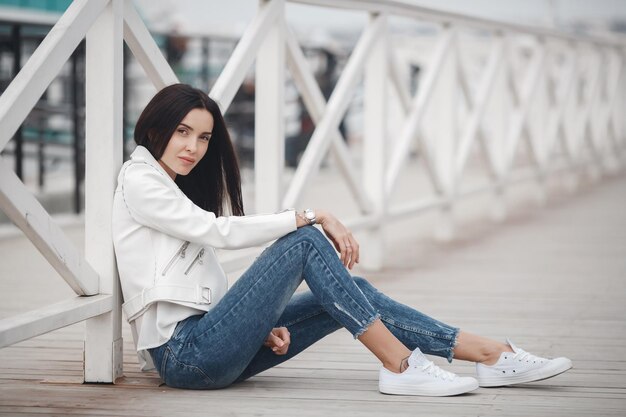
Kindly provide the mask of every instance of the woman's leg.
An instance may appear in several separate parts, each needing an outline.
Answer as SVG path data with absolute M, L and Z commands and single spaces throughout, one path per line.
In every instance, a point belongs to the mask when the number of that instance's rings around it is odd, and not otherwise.
M 158 366 L 162 377 L 168 385 L 194 388 L 217 388 L 229 385 L 241 374 L 254 357 L 272 328 L 278 321 L 299 284 L 304 279 L 321 306 L 332 318 L 350 331 L 355 338 L 361 336 L 379 316 L 355 283 L 324 236 L 315 228 L 305 227 L 280 239 L 267 249 L 242 276 L 213 309 L 178 333 L 160 350 Z M 392 337 L 385 327 L 383 334 Z M 195 381 L 187 383 L 186 377 Z M 393 338 L 398 345 L 403 345 Z
M 237 379 L 237 381 L 242 381 L 284 362 L 292 358 L 326 336 L 343 327 L 340 323 L 333 318 L 321 305 L 312 292 L 308 291 L 294 295 L 285 309 L 283 314 L 274 327 L 285 327 L 289 329 L 291 342 L 287 354 L 283 355 L 277 355 L 269 347 L 261 346 L 247 367 Z M 384 346 L 389 344 L 386 335 L 391 335 L 392 340 L 397 340 L 385 327 L 379 319 L 371 324 L 367 330 L 357 338 L 362 342 L 365 336 L 370 336 L 369 346 L 371 351 L 377 350 L 382 351 L 382 355 L 387 354 L 384 350 Z M 409 356 L 410 352 L 403 344 L 399 343 L 401 350 L 398 355 L 401 359 Z M 377 325 L 382 327 L 384 336 L 379 338 L 373 331 Z M 388 348 L 391 352 L 398 347 L 392 345 Z M 399 372 L 400 362 L 397 362 L 397 368 L 393 371 Z
M 424 353 L 444 357 L 450 362 L 455 355 L 455 348 L 462 333 L 459 329 L 437 320 L 413 308 L 394 300 L 376 289 L 371 283 L 360 277 L 353 278 L 364 295 L 378 312 L 385 327 L 410 350 L 418 348 Z
M 503 351 L 512 351 L 508 345 L 462 331 L 458 331 L 455 344 L 454 333 L 456 329 L 435 320 L 412 308 L 397 302 L 378 291 L 365 279 L 355 277 L 354 280 L 358 287 L 382 316 L 382 321 L 374 322 L 359 338 L 362 342 L 365 335 L 373 335 L 372 330 L 376 323 L 383 325 L 405 345 L 413 349 L 418 347 L 424 352 L 451 358 L 451 352 L 455 359 L 484 363 L 489 365 L 496 362 Z M 277 355 L 269 348 L 262 346 L 237 381 L 242 381 L 292 358 L 322 338 L 342 327 L 339 323 L 328 314 L 309 290 L 293 296 L 280 318 L 274 327 L 287 327 L 291 336 L 291 342 L 287 355 Z M 381 346 L 384 342 L 373 341 L 372 345 Z M 441 326 L 447 330 L 441 334 Z M 399 318 L 404 317 L 406 322 Z
M 418 348 L 425 353 L 443 357 L 451 362 L 453 358 L 490 365 L 496 363 L 502 352 L 511 352 L 512 350 L 509 345 L 463 331 L 432 318 L 415 309 L 398 302 L 380 292 L 366 280 L 355 276 L 355 281 L 366 297 L 381 315 L 382 323 L 405 345 L 411 350 Z
M 382 321 L 376 321 L 359 338 L 362 342 L 363 336 L 370 334 L 376 323 L 383 323 L 386 328 L 405 345 L 412 349 L 418 348 L 426 353 L 444 357 L 450 361 L 454 358 L 489 365 L 496 364 L 503 352 L 513 352 L 512 348 L 507 344 L 459 330 L 432 318 L 412 308 L 393 300 L 379 291 L 363 278 L 355 277 L 354 281 L 370 303 L 380 312 Z M 342 327 L 335 319 L 326 312 L 310 291 L 294 295 L 275 327 L 287 327 L 291 335 L 291 343 L 287 355 L 277 355 L 268 347 L 261 347 L 237 381 L 241 381 L 279 364 L 293 357 L 327 335 Z M 372 343 L 380 345 L 380 341 L 376 340 Z
M 261 346 L 242 374 L 238 376 L 237 381 L 242 381 L 292 358 L 324 337 L 341 328 L 341 324 L 333 318 L 326 312 L 312 292 L 306 291 L 294 295 L 278 321 L 273 327 L 287 327 L 290 334 L 290 344 L 286 355 L 278 355 L 266 346 Z

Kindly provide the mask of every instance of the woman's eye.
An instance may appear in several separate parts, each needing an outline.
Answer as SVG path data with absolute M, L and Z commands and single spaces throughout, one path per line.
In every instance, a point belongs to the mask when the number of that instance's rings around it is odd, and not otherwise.
M 182 134 L 186 134 L 187 132 L 187 130 L 185 129 L 180 128 L 182 129 L 178 129 L 178 133 Z
M 210 136 L 201 136 L 201 140 L 202 139 L 208 142 L 210 140 Z

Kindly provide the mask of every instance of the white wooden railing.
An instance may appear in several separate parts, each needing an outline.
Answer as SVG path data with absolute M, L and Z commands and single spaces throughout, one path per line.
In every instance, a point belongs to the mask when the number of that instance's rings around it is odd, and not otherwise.
M 326 103 L 293 33 L 285 22 L 285 0 L 261 0 L 259 9 L 210 93 L 226 111 L 249 69 L 256 58 L 256 142 L 255 163 L 256 211 L 263 212 L 297 205 L 329 148 L 359 209 L 348 223 L 355 229 L 365 230 L 371 268 L 382 265 L 381 219 L 389 220 L 431 209 L 441 210 L 447 237 L 453 234 L 452 206 L 462 199 L 482 191 L 492 193 L 498 217 L 507 214 L 502 197 L 509 184 L 522 180 L 536 180 L 540 191 L 553 172 L 565 172 L 573 185 L 586 172 L 596 176 L 618 170 L 624 162 L 626 139 L 626 82 L 624 78 L 625 48 L 623 41 L 569 36 L 554 31 L 489 21 L 430 10 L 395 1 L 342 0 L 294 1 L 299 3 L 359 10 L 371 16 L 330 97 Z M 70 324 L 86 320 L 85 357 L 85 382 L 114 382 L 122 373 L 120 292 L 110 234 L 111 200 L 122 157 L 122 46 L 124 40 L 157 89 L 177 81 L 130 0 L 75 0 L 0 98 L 0 149 L 3 149 L 79 43 L 86 35 L 86 245 L 84 258 L 8 166 L 0 160 L 0 207 L 22 230 L 79 297 L 15 317 L 0 320 L 0 348 Z M 284 108 L 285 62 L 317 127 L 288 188 L 283 189 Z M 390 40 L 389 19 L 395 15 L 436 24 L 438 29 L 432 56 L 424 64 L 426 72 L 415 95 L 411 97 L 406 75 L 406 62 Z M 358 167 L 337 128 L 363 75 L 364 93 L 364 130 L 362 164 Z M 389 203 L 411 149 L 416 148 L 435 190 L 431 196 L 408 196 L 400 207 Z M 483 71 L 475 79 L 462 58 L 462 38 L 470 36 L 480 39 L 485 49 Z M 481 186 L 464 187 L 462 180 L 475 147 L 482 156 L 488 173 Z M 514 163 L 523 143 L 528 146 L 531 164 L 521 169 Z M 402 109 L 402 123 L 388 126 L 392 104 Z M 531 56 L 520 64 L 520 41 Z

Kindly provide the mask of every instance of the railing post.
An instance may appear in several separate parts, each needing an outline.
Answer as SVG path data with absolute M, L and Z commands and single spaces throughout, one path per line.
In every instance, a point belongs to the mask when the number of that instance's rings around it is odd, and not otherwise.
M 551 50 L 547 42 L 543 42 L 543 48 L 546 55 L 544 59 L 544 63 L 539 72 L 535 94 L 531 98 L 530 108 L 527 114 L 526 128 L 528 144 L 528 148 L 530 153 L 529 157 L 534 160 L 537 176 L 534 182 L 533 198 L 538 207 L 544 207 L 547 201 L 547 188 L 546 175 L 542 160 L 543 155 L 549 151 L 547 147 L 547 127 L 549 123 L 549 115 L 556 110 L 552 108 L 556 105 L 556 97 L 550 95 L 548 90 L 551 82 L 552 63 L 549 57 Z
M 112 201 L 117 175 L 122 162 L 123 132 L 122 128 L 123 84 L 123 0 L 111 0 L 87 34 L 86 39 L 86 159 L 85 194 L 85 257 L 100 277 L 100 294 L 113 294 L 114 299 L 112 311 L 90 319 L 86 323 L 84 362 L 84 382 L 112 383 L 122 375 L 122 352 L 120 290 L 112 243 L 111 229 Z
M 363 158 L 363 188 L 372 204 L 372 212 L 379 219 L 375 226 L 367 230 L 364 239 L 361 239 L 363 255 L 360 262 L 361 266 L 367 269 L 377 270 L 382 268 L 384 256 L 384 246 L 382 226 L 387 209 L 385 187 L 385 178 L 388 141 L 387 128 L 388 86 L 388 69 L 389 65 L 387 27 L 386 15 L 373 14 L 369 15 L 371 23 L 377 19 L 381 20 L 381 34 L 372 46 L 365 64 L 364 79 L 364 135 Z
M 517 95 L 512 72 L 511 55 L 515 53 L 516 44 L 515 39 L 498 32 L 494 36 L 502 37 L 506 46 L 503 56 L 503 66 L 497 77 L 496 84 L 493 91 L 487 111 L 491 116 L 485 119 L 485 126 L 490 133 L 490 140 L 485 142 L 485 151 L 490 154 L 493 162 L 490 168 L 490 177 L 494 186 L 493 192 L 489 197 L 489 207 L 488 212 L 491 219 L 496 222 L 502 222 L 508 215 L 508 210 L 503 182 L 506 147 L 505 139 L 508 125 L 510 121 Z
M 618 101 L 615 112 L 616 116 L 614 116 L 614 133 L 616 136 L 616 141 L 618 144 L 618 148 L 621 153 L 619 163 L 620 169 L 626 167 L 626 47 L 619 50 L 618 56 L 622 64 L 618 87 Z
M 458 58 L 456 53 L 449 53 L 437 80 L 436 90 L 431 103 L 432 107 L 428 112 L 433 116 L 427 119 L 428 136 L 432 141 L 430 148 L 433 152 L 430 155 L 435 174 L 441 187 L 438 191 L 448 202 L 440 208 L 437 224 L 434 232 L 436 240 L 447 241 L 453 239 L 455 232 L 455 228 L 453 216 L 453 203 L 456 191 L 454 158 L 456 146 L 456 139 L 459 135 L 458 122 L 458 103 L 460 99 L 460 90 L 458 86 L 457 73 Z M 452 26 L 452 41 L 449 46 L 452 51 L 456 51 L 457 34 Z M 446 29 L 450 24 L 445 24 Z
M 255 95 L 255 147 L 254 151 L 256 212 L 272 212 L 278 210 L 280 205 L 282 189 L 282 176 L 284 168 L 284 118 L 285 60 L 284 0 L 260 0 L 261 4 L 271 1 L 278 2 L 281 11 L 266 35 L 258 51 L 256 62 Z
M 572 74 L 572 91 L 570 99 L 564 103 L 565 108 L 563 110 L 562 136 L 561 140 L 563 150 L 566 158 L 568 169 L 564 179 L 564 185 L 567 192 L 571 193 L 575 192 L 579 185 L 579 173 L 574 167 L 576 160 L 575 143 L 574 138 L 577 133 L 575 128 L 578 112 L 577 105 L 581 75 L 580 67 L 581 63 L 581 52 L 578 43 L 570 40 L 567 44 L 568 51 L 571 53 L 573 70 Z

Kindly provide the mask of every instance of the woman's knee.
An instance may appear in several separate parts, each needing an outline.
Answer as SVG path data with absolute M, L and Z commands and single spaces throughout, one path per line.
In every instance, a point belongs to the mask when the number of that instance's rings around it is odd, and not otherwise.
M 319 228 L 309 226 L 305 226 L 297 229 L 296 232 L 301 238 L 306 239 L 317 239 L 321 237 L 324 238 L 323 234 L 317 229 Z
M 307 242 L 313 245 L 318 245 L 321 243 L 328 243 L 326 239 L 322 233 L 315 227 L 306 226 L 299 228 L 295 231 L 285 236 L 279 240 L 285 241 L 292 245 L 299 242 Z

